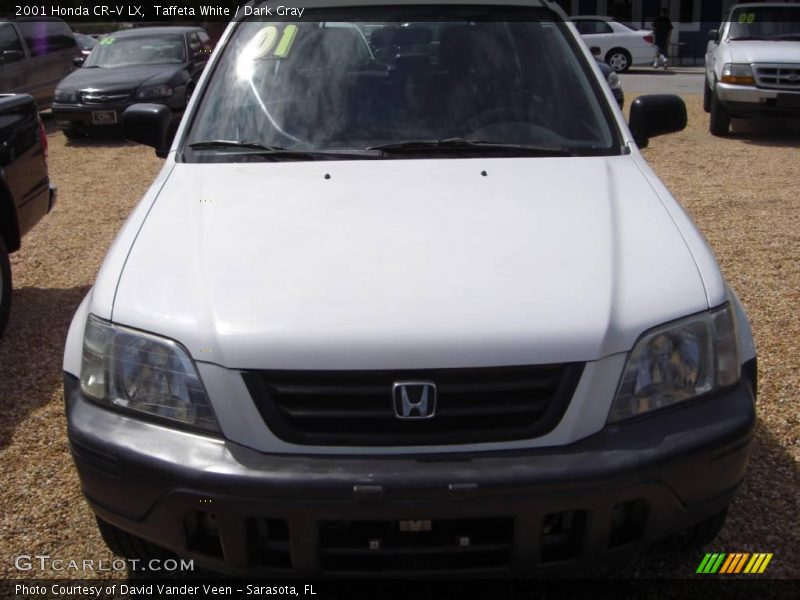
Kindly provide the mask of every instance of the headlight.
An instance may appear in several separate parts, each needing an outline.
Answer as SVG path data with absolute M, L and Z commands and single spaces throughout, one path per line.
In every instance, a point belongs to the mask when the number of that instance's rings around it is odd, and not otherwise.
M 616 72 L 611 72 L 607 77 L 607 81 L 609 85 L 612 90 L 621 88 L 621 82 L 619 77 Z
M 70 91 L 56 89 L 54 93 L 54 101 L 64 103 L 77 103 L 77 93 L 74 91 L 70 92 Z
M 725 63 L 723 67 L 722 74 L 720 81 L 724 83 L 740 85 L 752 85 L 755 83 L 750 64 Z
M 90 315 L 85 328 L 81 377 L 81 389 L 85 396 L 114 409 L 142 413 L 165 420 L 215 432 L 219 431 L 216 419 L 193 363 L 186 351 L 177 342 L 110 324 Z
M 644 334 L 636 344 L 628 359 L 609 417 L 609 422 L 615 422 L 700 396 L 735 383 L 740 379 L 740 368 L 733 311 L 730 305 L 723 308 L 703 313 L 661 326 Z
M 173 88 L 167 85 L 161 85 L 152 87 L 144 88 L 137 91 L 136 96 L 137 99 L 142 100 L 160 98 L 166 98 L 171 97 L 174 93 Z

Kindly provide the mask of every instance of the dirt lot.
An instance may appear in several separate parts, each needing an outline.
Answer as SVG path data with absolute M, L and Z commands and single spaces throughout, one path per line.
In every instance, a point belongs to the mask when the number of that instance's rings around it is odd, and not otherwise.
M 61 383 L 61 363 L 64 340 L 72 315 L 94 279 L 102 259 L 117 230 L 162 164 L 150 150 L 106 140 L 67 144 L 62 134 L 50 131 L 50 172 L 60 191 L 59 205 L 24 241 L 22 251 L 12 258 L 16 291 L 9 329 L 0 344 L 0 503 L 4 512 L 0 526 L 0 577 L 37 576 L 41 573 L 14 571 L 13 558 L 20 554 L 46 554 L 65 559 L 112 559 L 95 530 L 93 517 L 83 501 L 67 447 Z M 711 547 L 714 551 L 755 551 L 776 553 L 767 572 L 773 576 L 800 577 L 800 428 L 797 391 L 800 386 L 800 196 L 799 131 L 787 132 L 782 126 L 748 127 L 727 140 L 710 137 L 699 96 L 689 96 L 690 127 L 683 133 L 654 140 L 644 154 L 698 224 L 715 251 L 726 276 L 743 301 L 754 326 L 759 355 L 759 424 L 748 478 L 731 511 L 724 530 Z M 694 572 L 702 553 L 682 557 L 642 559 L 622 576 L 686 577 Z M 61 574 L 76 577 L 92 575 L 72 572 Z

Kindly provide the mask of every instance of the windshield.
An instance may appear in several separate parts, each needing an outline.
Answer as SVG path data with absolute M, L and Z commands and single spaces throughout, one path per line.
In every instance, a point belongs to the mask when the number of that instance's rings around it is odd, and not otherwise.
M 751 6 L 737 9 L 732 12 L 731 17 L 729 39 L 734 40 L 755 39 L 800 41 L 800 6 L 769 6 L 757 7 Z
M 112 34 L 101 39 L 93 48 L 84 65 L 86 67 L 94 67 L 111 68 L 127 66 L 161 64 L 179 64 L 185 61 L 185 45 L 183 36 L 179 34 L 172 34 L 118 38 Z
M 566 26 L 549 20 L 546 12 L 516 11 L 503 21 L 505 11 L 492 10 L 489 20 L 468 20 L 458 7 L 438 6 L 417 14 L 403 8 L 402 19 L 388 9 L 372 10 L 369 20 L 354 21 L 348 9 L 327 10 L 324 20 L 309 22 L 246 21 L 239 25 L 228 42 L 188 133 L 186 161 L 248 160 L 243 156 L 257 153 L 254 145 L 295 151 L 292 159 L 301 158 L 295 152 L 358 151 L 405 144 L 403 152 L 430 155 L 442 151 L 449 156 L 502 151 L 513 154 L 513 148 L 499 148 L 499 144 L 532 146 L 580 154 L 620 153 L 596 88 L 585 65 L 579 64 L 576 49 L 568 40 Z M 249 142 L 251 152 L 238 151 L 230 142 Z M 227 147 L 206 143 L 214 140 L 228 142 Z

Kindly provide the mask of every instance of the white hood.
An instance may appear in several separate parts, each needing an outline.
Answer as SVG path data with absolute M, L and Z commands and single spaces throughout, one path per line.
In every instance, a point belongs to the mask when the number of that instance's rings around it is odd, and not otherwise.
M 726 62 L 747 63 L 789 63 L 800 64 L 800 41 L 741 41 L 731 40 L 728 44 L 731 60 Z
M 642 330 L 709 307 L 699 271 L 678 229 L 631 156 L 604 158 L 412 160 L 176 165 L 146 218 L 122 270 L 113 308 L 114 322 L 150 330 L 182 342 L 196 359 L 234 368 L 291 369 L 358 369 L 491 366 L 592 360 L 629 350 Z

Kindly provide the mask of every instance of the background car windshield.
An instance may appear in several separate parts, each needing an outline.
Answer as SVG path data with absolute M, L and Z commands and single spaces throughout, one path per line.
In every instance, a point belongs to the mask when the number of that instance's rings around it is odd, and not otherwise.
M 85 67 L 99 67 L 108 68 L 137 65 L 181 63 L 185 61 L 185 44 L 182 35 L 167 35 L 147 37 L 116 38 L 112 35 L 103 38 L 93 48 L 85 63 Z
M 362 150 L 371 146 L 417 140 L 440 140 L 454 138 L 574 149 L 588 154 L 616 152 L 607 116 L 570 41 L 564 24 L 528 15 L 529 20 L 485 21 L 458 20 L 453 10 L 436 6 L 437 19 L 401 21 L 378 18 L 368 22 L 351 22 L 344 8 L 334 12 L 345 19 L 316 22 L 244 22 L 234 31 L 200 105 L 187 143 L 216 140 L 246 141 L 296 150 Z
M 732 12 L 729 38 L 733 40 L 742 38 L 771 39 L 779 40 L 783 39 L 800 41 L 800 7 L 794 6 L 777 7 L 773 6 L 755 7 L 750 6 L 737 9 Z
M 81 34 L 75 34 L 74 36 L 76 41 L 83 50 L 90 50 L 97 44 L 97 40 L 89 36 Z

